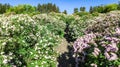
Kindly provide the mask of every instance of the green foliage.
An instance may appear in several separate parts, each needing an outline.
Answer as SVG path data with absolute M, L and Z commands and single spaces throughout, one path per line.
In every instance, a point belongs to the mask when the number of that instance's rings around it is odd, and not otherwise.
M 10 8 L 12 6 L 9 4 L 1 4 L 0 2 L 0 14 L 2 14 L 6 12 L 6 10 Z
M 94 7 L 90 6 L 89 13 L 93 13 L 93 8 Z
M 107 12 L 109 12 L 113 10 L 117 10 L 117 6 L 119 5 L 115 4 L 108 4 L 110 5 L 106 5 L 104 10 L 105 14 Z
M 92 16 L 99 16 L 99 13 L 98 12 L 94 12 L 93 14 L 92 12 Z
M 80 7 L 80 11 L 83 11 L 84 12 L 86 8 L 84 7 Z
M 117 9 L 120 10 L 120 2 L 119 0 Z
M 89 12 L 80 12 L 76 13 L 76 15 L 82 16 L 89 15 Z
M 92 7 L 91 5 L 89 12 L 91 13 L 96 12 L 101 13 L 105 13 L 115 10 L 119 10 L 119 5 L 117 4 L 107 4 L 109 5 L 104 5 Z
M 66 14 L 67 14 L 67 10 L 64 10 L 63 13 Z
M 36 11 L 36 8 L 30 5 L 25 5 L 27 4 L 23 5 L 20 5 L 12 7 L 7 10 L 7 12 L 15 12 L 16 14 L 27 13 L 32 13 Z
M 39 14 L 39 15 L 35 15 L 35 16 L 33 16 L 33 17 L 35 21 L 38 22 L 41 25 L 47 26 L 48 30 L 52 31 L 52 32 L 54 32 L 56 35 L 58 35 L 62 37 L 64 36 L 64 30 L 66 25 L 65 22 L 59 18 L 63 18 L 56 15 L 56 13 L 50 13 L 50 14 Z M 55 15 L 52 14 L 55 14 Z M 56 16 L 55 16 L 56 15 Z
M 37 6 L 37 11 L 39 11 L 40 13 L 44 13 L 57 12 L 58 14 L 59 10 L 59 6 L 58 8 L 55 4 L 49 3 L 47 4 L 41 4 L 43 5 L 39 4 Z
M 74 13 L 77 13 L 78 12 L 78 8 L 74 8 Z

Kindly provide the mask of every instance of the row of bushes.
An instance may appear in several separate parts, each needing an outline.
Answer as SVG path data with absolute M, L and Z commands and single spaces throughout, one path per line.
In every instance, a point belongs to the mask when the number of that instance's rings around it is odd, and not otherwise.
M 0 15 L 0 51 L 0 66 L 4 67 L 8 66 L 7 67 L 15 66 L 19 67 L 24 66 L 32 67 L 37 66 L 41 66 L 50 67 L 50 66 L 54 67 L 57 65 L 56 60 L 57 60 L 56 58 L 58 54 L 54 51 L 54 47 L 60 44 L 61 42 L 61 38 L 63 38 L 66 33 L 65 28 L 67 31 L 66 26 L 67 24 L 71 24 L 72 21 L 74 21 L 75 17 L 70 15 L 71 16 L 64 15 L 66 14 L 54 13 L 50 13 L 48 14 L 40 14 L 32 16 L 30 16 L 26 14 L 7 15 L 5 14 Z M 67 32 L 67 34 L 71 34 L 71 29 Z M 71 39 L 72 37 L 68 38 Z M 72 32 L 74 32 L 73 30 Z M 69 35 L 71 36 L 73 35 Z
M 118 25 L 120 25 L 118 21 L 120 17 L 119 18 L 120 12 L 118 11 L 114 11 L 107 14 L 92 14 L 86 15 L 81 17 L 75 14 L 76 15 L 67 15 L 58 13 L 40 14 L 35 15 L 31 16 L 27 15 L 28 14 L 6 15 L 4 14 L 0 15 L 0 55 L 0 66 L 6 67 L 7 66 L 18 66 L 16 67 L 26 66 L 30 67 L 37 66 L 41 66 L 50 67 L 50 66 L 54 67 L 57 65 L 56 58 L 58 54 L 54 51 L 54 47 L 60 44 L 61 42 L 61 40 L 64 36 L 68 41 L 69 42 L 74 42 L 77 38 L 82 36 L 86 34 L 86 36 L 89 40 L 89 34 L 93 33 L 90 37 L 95 34 L 98 33 L 102 35 L 104 35 L 95 39 L 95 43 L 97 39 L 97 45 L 99 46 L 98 44 L 101 39 L 103 39 L 104 36 L 109 35 L 112 37 L 113 37 L 114 33 L 111 34 L 107 32 L 114 32 L 114 30 L 119 28 L 120 26 Z M 100 65 L 99 65 L 97 60 L 99 60 L 99 58 L 96 59 L 91 53 L 90 56 L 88 55 L 85 56 L 89 56 L 86 58 L 91 58 L 91 54 L 95 60 L 91 59 L 93 60 L 93 62 L 88 60 L 84 62 L 89 62 L 88 64 L 86 63 L 84 64 L 87 66 L 95 62 L 100 66 L 105 65 L 102 63 L 103 61 L 104 60 L 98 61 L 102 64 Z M 79 51 L 77 51 L 80 55 L 76 58 L 80 57 L 81 58 L 82 57 Z M 105 62 L 109 65 L 108 66 L 112 63 L 108 61 Z M 114 65 L 118 65 L 118 61 L 120 60 L 117 60 Z M 80 41 L 79 39 L 75 42 L 79 42 L 77 45 L 81 42 Z M 105 58 L 103 54 L 102 53 L 102 57 L 105 61 Z M 78 45 L 75 49 L 79 49 Z M 101 51 L 101 47 L 102 46 L 98 47 Z M 92 51 L 93 51 L 93 49 L 89 50 Z M 76 45 L 77 44 L 73 45 L 76 46 Z M 98 16 L 100 17 L 95 17 Z

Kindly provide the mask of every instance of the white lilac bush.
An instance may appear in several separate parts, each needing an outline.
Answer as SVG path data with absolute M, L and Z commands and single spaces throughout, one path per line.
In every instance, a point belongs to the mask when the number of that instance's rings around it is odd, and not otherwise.
M 60 37 L 53 32 L 48 29 L 47 26 L 41 25 L 37 22 L 31 17 L 30 16 L 21 14 L 17 15 L 11 15 L 7 16 L 3 14 L 3 15 L 0 16 L 0 66 L 3 67 L 55 67 L 57 65 L 56 58 L 57 54 L 54 50 L 53 47 L 59 44 L 60 40 Z
M 74 43 L 73 47 L 74 47 L 75 56 L 76 60 L 76 67 L 78 66 L 89 67 L 87 66 L 96 67 L 118 67 L 120 64 L 120 12 L 115 11 L 114 13 L 114 11 L 109 13 L 108 13 L 100 16 L 93 20 L 94 22 L 95 23 L 90 22 L 93 23 L 87 27 L 85 31 L 83 32 L 86 34 L 76 40 Z
M 59 36 L 63 37 L 64 33 L 64 29 L 66 28 L 66 23 L 62 20 L 61 19 L 62 17 L 58 15 L 56 14 L 58 13 L 53 13 L 49 14 L 40 14 L 33 16 L 33 19 L 38 23 L 41 25 L 43 25 L 47 27 L 47 29 L 55 33 L 55 35 L 59 35 Z M 64 17 L 64 14 L 60 14 L 63 15 Z M 53 14 L 54 14 L 54 15 L 53 16 Z
M 83 32 L 86 28 L 87 27 L 91 24 L 95 22 L 90 23 L 90 22 L 87 21 L 94 21 L 91 19 L 94 19 L 96 17 L 91 14 L 87 14 L 89 15 L 81 16 L 75 15 L 71 15 L 66 18 L 68 23 L 66 24 L 69 24 L 69 34 L 73 40 L 77 40 L 76 39 L 84 34 L 84 32 Z

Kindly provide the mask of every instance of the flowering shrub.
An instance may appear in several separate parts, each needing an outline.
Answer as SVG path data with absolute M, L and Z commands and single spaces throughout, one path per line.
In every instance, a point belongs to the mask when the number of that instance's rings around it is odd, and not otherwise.
M 33 19 L 38 23 L 41 25 L 47 26 L 47 29 L 55 33 L 55 35 L 60 35 L 62 38 L 64 34 L 64 30 L 66 26 L 66 24 L 63 20 L 59 19 L 62 17 L 58 16 L 56 15 L 58 14 L 53 13 L 55 14 L 54 16 L 51 12 L 51 14 L 40 14 L 33 16 Z
M 120 27 L 119 23 L 120 24 L 119 20 L 120 18 L 119 14 L 120 14 L 119 12 L 111 12 L 105 15 L 102 15 L 95 19 L 94 18 L 94 23 L 93 23 L 87 27 L 85 31 L 84 30 L 85 35 L 77 39 L 74 43 L 74 46 L 73 44 L 76 60 L 76 66 L 83 66 L 88 67 L 86 66 L 97 67 L 108 67 L 113 66 L 111 67 L 116 67 L 120 65 L 120 54 L 119 56 L 120 50 L 119 51 L 120 45 Z
M 69 20 L 69 30 L 70 28 L 69 33 L 74 40 L 75 40 L 79 37 L 85 34 L 83 33 L 86 28 L 87 27 L 93 23 L 94 23 L 92 19 L 94 19 L 95 16 L 94 16 L 90 14 L 82 16 L 74 15 L 66 18 Z M 71 19 L 72 17 L 72 21 Z M 71 21 L 70 22 L 70 20 L 71 20 Z M 92 23 L 91 24 L 91 22 L 92 22 Z
M 18 15 L 12 15 L 8 16 L 2 15 L 0 19 L 0 66 L 5 67 L 52 67 L 50 66 L 55 67 L 57 63 L 56 62 L 56 58 L 55 58 L 57 54 L 54 50 L 53 47 L 59 44 L 60 40 L 60 37 L 56 35 L 55 34 L 55 33 L 48 30 L 47 26 L 40 25 L 40 23 L 36 22 L 34 19 L 27 15 L 20 14 Z

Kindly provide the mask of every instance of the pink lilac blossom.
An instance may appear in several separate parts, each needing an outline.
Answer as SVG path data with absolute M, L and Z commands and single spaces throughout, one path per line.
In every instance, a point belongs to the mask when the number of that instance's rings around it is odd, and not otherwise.
M 107 52 L 104 53 L 105 57 L 110 61 L 119 59 L 118 58 L 117 55 L 114 53 L 110 53 L 110 54 Z
M 87 43 L 89 43 L 94 40 L 92 39 L 96 37 L 96 35 L 94 34 L 88 34 L 86 35 L 82 37 L 81 37 L 75 41 L 73 46 L 74 48 L 74 52 L 78 52 L 77 51 L 81 53 L 84 49 L 89 47 L 91 46 Z
M 114 53 L 110 53 L 110 57 L 111 56 L 108 60 L 110 61 L 119 59 L 118 58 L 118 56 Z
M 104 41 L 103 44 L 102 44 L 104 48 L 105 46 L 105 54 L 104 52 L 105 57 L 110 61 L 119 59 L 118 58 L 117 55 L 114 53 L 112 52 L 118 52 L 119 48 L 118 49 L 117 45 L 120 41 L 118 38 L 114 37 L 105 37 L 106 40 L 111 42 L 109 43 L 111 44 L 104 44 Z
M 110 57 L 110 56 L 106 51 L 104 54 L 107 59 L 111 58 Z
M 120 28 L 116 28 L 115 30 L 118 35 L 120 35 Z
M 118 50 L 118 48 L 115 43 L 114 45 L 112 44 L 107 44 L 109 45 L 105 46 L 106 50 L 104 51 L 111 52 L 109 51 L 113 52 L 117 52 Z
M 109 41 L 118 42 L 120 41 L 120 39 L 119 39 L 115 37 L 109 37 L 105 36 L 104 38 Z
M 97 48 L 94 48 L 94 52 L 91 53 L 96 57 L 98 56 L 101 51 Z

